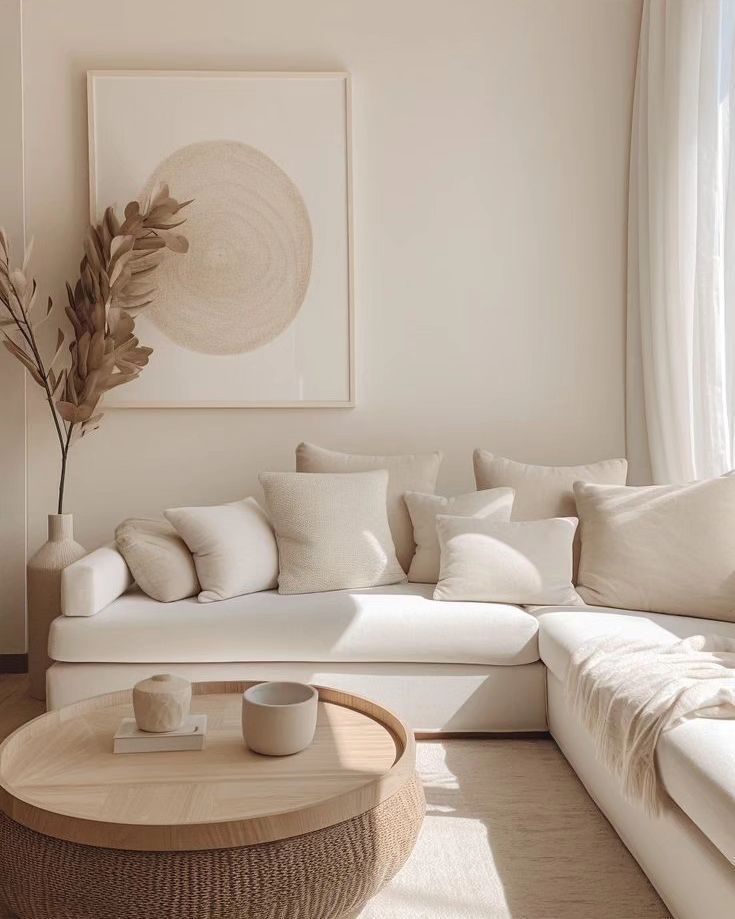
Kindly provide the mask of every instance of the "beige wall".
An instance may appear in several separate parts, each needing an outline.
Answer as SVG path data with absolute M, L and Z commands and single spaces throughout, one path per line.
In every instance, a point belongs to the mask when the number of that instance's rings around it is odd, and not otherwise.
M 3 349 L 0 359 L 0 655 L 22 653 L 25 649 L 25 603 L 26 499 L 25 472 L 26 463 L 25 422 L 25 382 L 23 369 Z M 12 249 L 22 262 L 24 242 L 23 219 L 23 176 L 21 46 L 21 0 L 0 0 L 0 86 L 2 90 L 2 126 L 0 130 L 0 224 L 8 234 Z
M 170 504 L 232 500 L 255 489 L 258 470 L 291 468 L 293 447 L 301 438 L 344 449 L 382 452 L 442 448 L 446 457 L 439 488 L 452 492 L 472 488 L 471 449 L 479 445 L 531 461 L 580 462 L 624 453 L 623 385 L 626 177 L 634 65 L 640 13 L 640 0 L 251 0 L 132 0 L 115 5 L 97 0 L 26 0 L 24 33 L 28 226 L 36 236 L 39 270 L 60 299 L 63 279 L 74 275 L 88 205 L 84 72 L 90 68 L 345 69 L 353 73 L 358 408 L 351 410 L 309 411 L 182 410 L 110 411 L 101 430 L 78 447 L 71 466 L 67 506 L 76 513 L 79 539 L 90 547 L 110 537 L 114 524 L 127 514 L 154 513 Z M 34 397 L 30 412 L 29 517 L 31 547 L 43 539 L 45 513 L 53 506 L 57 460 L 49 426 Z

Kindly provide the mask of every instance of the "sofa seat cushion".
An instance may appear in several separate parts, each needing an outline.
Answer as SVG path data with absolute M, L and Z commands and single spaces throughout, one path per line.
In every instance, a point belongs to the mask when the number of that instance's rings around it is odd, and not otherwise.
M 270 591 L 238 597 L 202 606 L 194 597 L 162 605 L 135 589 L 121 596 L 96 616 L 88 618 L 60 617 L 52 623 L 49 651 L 54 660 L 70 662 L 159 663 L 280 661 L 345 662 L 407 662 L 494 665 L 520 665 L 538 661 L 537 620 L 534 615 L 514 605 L 433 601 L 434 585 L 404 583 L 390 586 L 299 595 L 283 595 Z
M 694 718 L 683 722 L 661 736 L 657 746 L 657 764 L 661 781 L 669 795 L 731 863 L 735 864 L 735 720 Z M 623 631 L 632 637 L 650 638 L 658 637 L 667 642 L 701 633 L 720 634 L 735 639 L 735 624 L 690 617 L 600 608 L 549 607 L 533 610 L 539 619 L 539 647 L 542 660 L 560 681 L 564 682 L 572 653 L 581 645 L 611 631 Z
M 624 632 L 632 637 L 651 638 L 659 637 L 663 641 L 676 641 L 677 636 L 656 622 L 654 618 L 674 618 L 662 614 L 640 613 L 615 609 L 566 606 L 534 608 L 530 610 L 539 618 L 539 649 L 541 658 L 549 670 L 561 681 L 565 681 L 570 658 L 574 651 L 584 643 L 611 632 Z
M 716 634 L 735 639 L 735 623 L 669 614 L 645 612 L 599 607 L 570 606 L 529 608 L 539 620 L 539 647 L 540 657 L 555 676 L 563 682 L 566 678 L 567 667 L 572 653 L 582 644 L 597 637 L 614 632 L 624 631 L 632 637 L 651 638 L 657 636 L 669 642 L 699 634 Z

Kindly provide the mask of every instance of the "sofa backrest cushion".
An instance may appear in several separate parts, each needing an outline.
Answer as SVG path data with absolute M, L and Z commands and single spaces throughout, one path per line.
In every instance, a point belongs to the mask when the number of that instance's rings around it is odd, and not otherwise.
M 573 466 L 552 466 L 521 463 L 492 453 L 482 449 L 476 449 L 473 454 L 475 477 L 477 490 L 508 486 L 516 491 L 512 515 L 513 520 L 533 520 L 554 517 L 565 517 L 576 516 L 573 486 L 576 481 L 609 484 L 624 485 L 627 477 L 627 460 L 620 458 Z
M 735 622 L 735 478 L 723 477 L 681 485 L 630 487 L 577 483 L 574 487 L 580 521 L 582 548 L 577 591 L 591 605 L 686 615 Z

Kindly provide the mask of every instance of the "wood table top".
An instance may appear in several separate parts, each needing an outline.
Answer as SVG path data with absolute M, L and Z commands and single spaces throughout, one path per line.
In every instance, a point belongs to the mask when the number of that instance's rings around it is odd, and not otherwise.
M 394 715 L 369 701 L 335 690 L 321 688 L 316 735 L 310 748 L 289 757 L 268 757 L 253 753 L 243 745 L 241 730 L 241 693 L 253 683 L 195 683 L 191 712 L 208 715 L 207 744 L 203 751 L 127 754 L 112 754 L 113 737 L 122 718 L 133 716 L 131 691 L 103 695 L 41 716 L 13 733 L 0 747 L 0 807 L 14 820 L 46 835 L 99 847 L 150 851 L 211 849 L 258 844 L 318 830 L 366 812 L 394 793 L 414 774 L 415 755 L 412 735 Z

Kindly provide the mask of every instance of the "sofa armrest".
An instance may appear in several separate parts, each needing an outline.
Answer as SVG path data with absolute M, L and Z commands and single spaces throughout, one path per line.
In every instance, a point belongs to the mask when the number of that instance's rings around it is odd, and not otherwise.
M 111 544 L 97 549 L 65 568 L 62 573 L 61 584 L 61 607 L 63 615 L 75 617 L 95 615 L 131 587 L 134 581 L 126 562 L 115 546 Z

